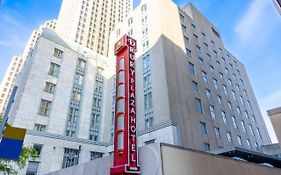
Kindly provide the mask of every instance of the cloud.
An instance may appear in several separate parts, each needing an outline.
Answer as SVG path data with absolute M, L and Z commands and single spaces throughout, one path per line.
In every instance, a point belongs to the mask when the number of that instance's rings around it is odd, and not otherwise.
M 247 46 L 247 49 L 250 45 L 253 49 L 260 47 L 263 42 L 270 37 L 272 33 L 270 32 L 274 31 L 279 24 L 280 17 L 276 12 L 276 10 L 271 0 L 253 0 L 250 4 L 248 8 L 241 17 L 238 21 L 234 29 L 236 36 L 238 44 L 243 47 L 243 46 Z

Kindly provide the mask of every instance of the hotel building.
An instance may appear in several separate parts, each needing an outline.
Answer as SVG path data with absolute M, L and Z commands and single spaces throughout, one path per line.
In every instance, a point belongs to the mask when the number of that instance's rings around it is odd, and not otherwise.
M 111 154 L 113 150 L 112 146 L 116 91 L 115 86 L 115 66 L 114 45 L 125 33 L 137 40 L 136 67 L 136 94 L 138 137 L 138 145 L 142 146 L 157 142 L 181 146 L 203 151 L 216 151 L 238 147 L 254 151 L 259 151 L 261 146 L 271 142 L 256 99 L 246 72 L 244 65 L 225 48 L 220 31 L 211 23 L 190 3 L 181 9 L 169 0 L 143 0 L 140 5 L 117 25 L 110 36 L 108 57 L 103 56 L 107 51 L 93 47 L 100 42 L 88 47 L 80 33 L 82 29 L 78 26 L 83 24 L 79 23 L 81 8 L 83 22 L 87 12 L 95 6 L 100 6 L 104 3 L 99 2 L 77 1 L 63 2 L 62 9 L 57 25 L 57 29 L 63 31 L 60 22 L 65 17 L 65 28 L 70 30 L 62 35 L 46 29 L 41 35 L 35 47 L 30 53 L 24 68 L 15 85 L 19 87 L 10 115 L 10 123 L 14 126 L 27 128 L 28 132 L 25 141 L 25 145 L 34 147 L 41 153 L 37 161 L 30 162 L 27 168 L 19 174 L 43 174 L 89 161 L 107 154 Z M 91 20 L 85 19 L 85 37 L 90 36 L 99 38 L 99 34 L 89 34 Z M 78 13 L 74 13 L 74 7 L 80 7 Z M 72 18 L 78 25 L 70 25 Z M 103 39 L 106 43 L 108 38 Z

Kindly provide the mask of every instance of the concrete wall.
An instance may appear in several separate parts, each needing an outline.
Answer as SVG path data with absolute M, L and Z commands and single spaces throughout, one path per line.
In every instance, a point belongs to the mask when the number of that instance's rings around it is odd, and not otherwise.
M 281 107 L 273 109 L 267 111 L 267 112 L 269 116 L 275 132 L 279 142 L 280 145 L 281 141 Z
M 177 147 L 173 147 L 168 145 L 160 145 L 159 143 L 149 145 L 139 148 L 139 159 L 141 167 L 142 175 L 227 175 L 281 175 L 281 169 L 264 167 L 253 163 L 246 162 L 234 160 L 227 158 L 202 152 Z M 109 156 L 89 162 L 83 164 L 47 174 L 48 175 L 110 175 L 110 168 L 112 165 L 112 158 L 113 157 Z

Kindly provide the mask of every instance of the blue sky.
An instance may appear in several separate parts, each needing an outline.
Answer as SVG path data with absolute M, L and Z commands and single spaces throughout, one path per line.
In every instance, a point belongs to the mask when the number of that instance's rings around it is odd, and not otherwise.
M 188 2 L 192 2 L 206 17 L 220 29 L 224 42 L 226 48 L 232 52 L 239 60 L 245 64 L 250 79 L 255 93 L 263 114 L 266 115 L 266 110 L 275 107 L 281 106 L 281 39 L 281 15 L 279 15 L 271 0 L 237 0 L 233 1 L 225 0 L 174 0 L 180 7 Z M 56 18 L 58 16 L 61 0 L 2 0 L 0 7 L 0 80 L 1 80 L 12 56 L 17 55 L 22 53 L 25 44 L 32 31 L 47 20 Z M 139 0 L 135 0 L 135 5 L 139 3 Z

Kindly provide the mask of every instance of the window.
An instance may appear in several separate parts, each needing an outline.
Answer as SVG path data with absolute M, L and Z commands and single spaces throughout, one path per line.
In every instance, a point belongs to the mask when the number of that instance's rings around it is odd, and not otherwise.
M 223 77 L 223 73 L 220 72 L 219 74 L 221 79 L 223 80 L 224 76 Z
M 142 13 L 143 12 L 147 10 L 147 7 L 145 3 L 141 8 Z
M 227 104 L 228 104 L 228 108 L 232 110 L 232 106 L 231 102 L 228 101 Z
M 201 100 L 197 98 L 195 98 L 195 107 L 196 111 L 202 114 L 203 114 L 203 110 Z
M 56 85 L 52 83 L 48 82 L 46 82 L 44 90 L 45 92 L 54 94 Z
M 230 79 L 228 79 L 229 85 L 232 85 L 232 80 Z
M 241 112 L 240 107 L 236 107 L 237 113 L 240 114 L 241 114 Z
M 227 86 L 223 85 L 224 92 L 226 96 L 228 95 Z
M 233 115 L 232 118 L 234 128 L 238 129 L 237 128 L 237 126 L 236 119 Z
M 201 54 L 201 48 L 198 46 L 196 46 L 196 50 L 198 54 Z
M 247 91 L 245 90 L 243 90 L 244 95 L 247 96 Z
M 145 128 L 147 129 L 152 127 L 153 125 L 153 118 L 147 118 L 149 119 L 145 119 Z
M 245 122 L 241 120 L 241 123 L 243 131 L 246 133 L 247 131 L 246 132 Z
M 214 67 L 210 65 L 210 68 L 211 72 L 214 72 Z
M 193 24 L 191 24 L 193 30 L 195 31 L 196 30 L 196 26 Z
M 185 18 L 181 13 L 180 16 L 181 21 L 184 21 L 184 17 Z
M 259 128 L 256 128 L 257 134 L 258 132 L 258 136 L 261 140 L 262 138 Z
M 52 62 L 48 73 L 48 74 L 55 77 L 58 77 L 59 73 L 60 65 L 53 63 Z
M 150 92 L 144 95 L 144 105 L 145 111 L 150 110 L 148 109 L 152 109 L 152 92 Z
M 97 152 L 91 152 L 90 155 L 90 160 L 93 160 L 103 157 L 103 153 Z
M 208 131 L 207 130 L 206 124 L 204 122 L 200 122 L 200 127 L 202 134 L 207 134 Z
M 208 54 L 207 55 L 208 60 L 211 60 L 211 56 L 212 55 Z
M 208 49 L 208 44 L 206 43 L 204 43 L 204 46 L 207 51 Z
M 253 128 L 251 124 L 249 124 L 250 131 L 253 136 L 254 136 L 254 133 Z
M 232 139 L 231 134 L 232 133 L 228 132 L 226 134 L 228 142 L 232 142 Z
M 47 100 L 41 99 L 41 101 L 39 111 L 39 115 L 48 116 L 50 112 L 51 104 L 52 102 Z
M 199 42 L 198 41 L 198 37 L 195 33 L 193 36 L 195 41 Z
M 210 144 L 208 143 L 204 143 L 204 151 L 210 151 Z
M 221 96 L 217 96 L 218 103 L 221 105 L 222 105 L 222 97 Z
M 232 95 L 234 100 L 236 101 L 236 96 L 234 91 L 232 91 Z
M 185 36 L 184 39 L 186 45 L 188 45 L 190 43 L 189 38 Z
M 46 126 L 44 125 L 39 124 L 35 124 L 34 130 L 40 132 L 45 132 L 46 130 Z
M 243 106 L 245 105 L 244 102 L 243 97 L 242 96 L 238 97 L 240 98 L 240 101 Z
M 54 48 L 54 51 L 53 56 L 61 59 L 63 55 L 63 51 L 57 48 Z
M 195 69 L 194 64 L 190 63 L 189 64 L 189 70 L 191 75 L 194 76 L 195 76 Z
M 227 124 L 227 120 L 226 113 L 223 111 L 221 111 L 221 113 L 224 124 Z
M 207 77 L 207 76 L 206 72 L 202 71 L 202 77 L 205 83 L 207 83 L 208 82 Z
M 84 77 L 83 75 L 76 73 L 74 79 L 74 84 L 78 86 L 82 86 Z
M 188 31 L 186 26 L 184 25 L 182 25 L 182 29 L 184 33 L 187 33 Z
M 38 155 L 39 158 L 40 156 L 43 145 L 41 144 L 33 144 L 33 147 L 36 151 Z
M 202 32 L 201 34 L 203 39 L 206 39 L 206 37 L 205 33 Z
M 143 71 L 145 72 L 150 69 L 151 60 L 150 59 L 150 55 L 146 55 L 143 59 Z
M 144 87 L 145 89 L 151 86 L 152 82 L 152 78 L 151 74 L 147 74 L 149 75 L 144 76 Z M 125 92 L 124 91 L 124 93 L 125 93 Z
M 210 114 L 213 120 L 214 119 L 216 118 L 215 109 L 213 105 L 211 105 L 209 106 L 210 112 Z
M 256 118 L 255 115 L 252 115 L 253 120 L 256 122 Z
M 217 58 L 217 52 L 214 50 L 213 52 L 215 57 L 216 56 Z
M 215 89 L 218 89 L 218 81 L 215 79 L 213 79 L 213 82 Z
M 248 148 L 252 149 L 251 148 L 251 144 L 249 139 L 247 139 L 247 142 Z
M 216 138 L 221 138 L 220 131 L 220 129 L 216 127 L 215 126 L 214 130 Z
M 208 99 L 210 100 L 211 98 L 211 91 L 208 89 L 206 89 L 206 94 Z
M 216 37 L 220 38 L 220 35 L 218 31 L 212 27 L 212 31 Z
M 245 114 L 246 118 L 249 118 L 249 115 L 247 111 L 245 111 Z
M 192 82 L 192 86 L 193 90 L 198 92 L 199 90 L 198 83 L 197 83 L 193 81 Z
M 204 66 L 205 64 L 203 59 L 199 57 L 199 62 L 201 66 Z
M 240 91 L 240 87 L 237 83 L 236 86 L 237 91 Z
M 191 50 L 187 49 L 186 48 L 186 53 L 189 58 L 193 57 L 192 56 L 192 54 Z
M 78 164 L 79 159 L 79 155 L 80 151 L 78 150 L 65 148 L 64 153 L 62 168 L 67 168 Z
M 237 136 L 237 139 L 240 146 L 242 145 L 242 140 L 241 136 Z
M 247 101 L 248 108 L 252 110 L 252 105 L 251 107 L 250 101 Z

